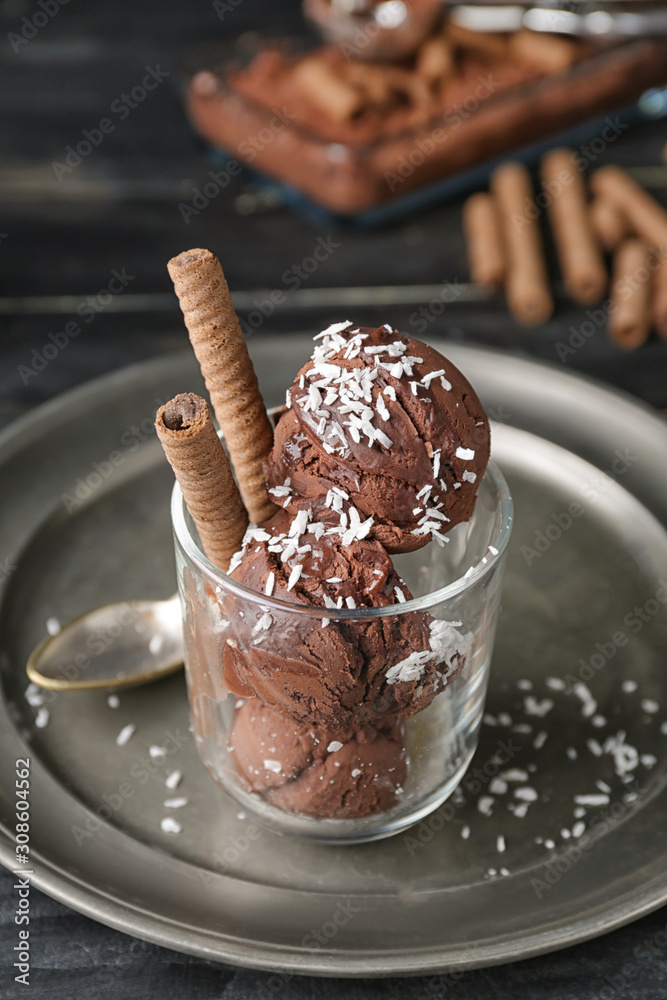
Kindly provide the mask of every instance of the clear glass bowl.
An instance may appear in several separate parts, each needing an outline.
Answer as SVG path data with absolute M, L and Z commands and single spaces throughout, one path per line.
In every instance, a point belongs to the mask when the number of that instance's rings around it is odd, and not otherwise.
M 199 754 L 213 778 L 247 811 L 272 830 L 330 843 L 356 843 L 390 836 L 416 823 L 446 800 L 461 780 L 477 747 L 500 597 L 500 587 L 512 521 L 512 499 L 500 470 L 491 461 L 480 485 L 478 498 L 471 521 L 453 527 L 443 548 L 432 542 L 422 550 L 393 557 L 394 565 L 414 595 L 413 600 L 385 607 L 337 610 L 293 604 L 255 592 L 219 571 L 204 555 L 178 485 L 173 488 L 172 509 L 179 589 L 183 611 L 187 681 L 194 734 Z M 259 761 L 264 790 L 255 792 L 236 768 L 232 732 L 242 700 L 228 691 L 224 665 L 231 650 L 240 677 L 246 659 L 264 672 L 265 683 L 281 687 L 282 675 L 271 676 L 270 656 L 261 653 L 264 631 L 259 621 L 270 615 L 271 648 L 282 647 L 283 656 L 294 655 L 304 631 L 327 628 L 358 638 L 384 618 L 383 629 L 407 630 L 421 637 L 415 650 L 428 658 L 430 636 L 441 636 L 442 669 L 450 678 L 425 709 L 399 723 L 383 745 L 392 764 L 370 780 L 373 750 L 333 742 L 318 754 L 313 747 L 290 761 Z M 324 818 L 290 810 L 315 808 L 325 780 L 333 785 L 350 780 L 344 770 L 359 775 L 360 784 L 345 795 L 344 818 Z M 298 661 L 291 661 L 290 689 L 309 684 L 313 666 L 305 663 L 300 674 Z M 386 665 L 388 679 L 395 664 L 390 656 Z M 359 749 L 368 771 L 354 756 Z M 353 813 L 382 808 L 360 816 Z

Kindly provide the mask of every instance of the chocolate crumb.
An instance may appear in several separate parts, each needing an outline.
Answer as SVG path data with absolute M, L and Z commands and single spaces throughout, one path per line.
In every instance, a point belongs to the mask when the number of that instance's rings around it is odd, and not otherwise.
M 200 413 L 200 406 L 197 397 L 193 394 L 180 394 L 167 404 L 163 413 L 163 423 L 167 429 L 175 431 L 189 428 L 196 420 Z

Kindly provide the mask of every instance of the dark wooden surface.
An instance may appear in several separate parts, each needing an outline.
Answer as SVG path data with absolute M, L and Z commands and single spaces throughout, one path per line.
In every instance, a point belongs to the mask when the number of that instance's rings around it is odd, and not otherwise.
M 244 318 L 274 289 L 285 290 L 295 283 L 284 276 L 311 254 L 318 238 L 329 241 L 331 254 L 261 326 L 262 333 L 320 329 L 328 321 L 349 317 L 360 322 L 389 322 L 418 333 L 414 314 L 450 283 L 454 300 L 428 323 L 428 332 L 488 345 L 592 374 L 658 407 L 667 408 L 667 343 L 653 340 L 632 355 L 616 350 L 601 329 L 563 363 L 557 349 L 587 317 L 559 295 L 557 314 L 545 327 L 530 331 L 515 326 L 501 300 L 479 300 L 470 294 L 458 202 L 433 207 L 395 225 L 371 232 L 340 230 L 296 216 L 275 200 L 258 198 L 251 178 L 236 179 L 186 226 L 179 210 L 214 169 L 186 126 L 178 98 L 178 63 L 185 48 L 253 29 L 278 33 L 302 28 L 297 0 L 242 0 L 220 21 L 211 3 L 141 2 L 93 3 L 69 2 L 15 52 L 10 40 L 40 8 L 23 0 L 5 0 L 0 9 L 0 312 L 1 316 L 0 423 L 7 423 L 42 401 L 89 378 L 137 360 L 184 347 L 186 338 L 165 268 L 167 258 L 190 246 L 208 246 L 221 257 Z M 35 891 L 31 895 L 32 998 L 133 998 L 350 997 L 479 998 L 522 997 L 568 1000 L 614 997 L 664 1000 L 667 993 L 664 910 L 609 936 L 564 952 L 505 967 L 431 979 L 349 982 L 291 977 L 276 995 L 268 976 L 204 962 L 136 941 L 79 915 Z M 663 203 L 667 202 L 667 168 L 660 167 L 667 129 L 664 119 L 627 130 L 591 163 L 615 162 L 632 167 Z M 106 288 L 114 270 L 132 276 L 125 288 L 88 323 L 79 318 L 81 332 L 39 371 L 35 359 L 87 301 Z M 14 899 L 11 876 L 0 874 L 0 995 L 20 996 L 23 988 L 13 983 Z M 106 116 L 115 128 L 60 182 L 51 167 Z M 148 66 L 170 75 L 122 120 L 113 103 L 141 82 Z M 358 306 L 344 303 L 336 289 L 361 288 Z

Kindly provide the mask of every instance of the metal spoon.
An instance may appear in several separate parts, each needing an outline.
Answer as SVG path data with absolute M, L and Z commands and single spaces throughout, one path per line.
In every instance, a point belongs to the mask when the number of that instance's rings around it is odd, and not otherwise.
M 107 605 L 76 618 L 62 627 L 58 634 L 46 637 L 30 654 L 26 668 L 29 679 L 38 686 L 59 691 L 114 688 L 149 683 L 173 673 L 183 665 L 184 652 L 181 613 L 178 595 L 158 601 L 136 601 Z

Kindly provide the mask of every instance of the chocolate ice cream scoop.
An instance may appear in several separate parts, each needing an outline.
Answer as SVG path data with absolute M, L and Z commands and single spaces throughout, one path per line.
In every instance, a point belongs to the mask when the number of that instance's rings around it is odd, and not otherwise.
M 235 694 L 258 697 L 272 709 L 296 721 L 331 729 L 360 725 L 393 712 L 410 715 L 428 706 L 437 692 L 462 666 L 467 653 L 467 637 L 458 633 L 457 628 L 416 611 L 369 619 L 338 619 L 334 616 L 297 615 L 258 603 L 256 611 L 249 612 L 246 600 L 241 614 L 230 594 L 221 612 L 225 621 L 233 621 L 233 638 L 223 639 L 222 654 L 225 685 Z M 248 530 L 242 551 L 232 561 L 229 575 L 253 590 L 298 605 L 328 609 L 377 608 L 404 603 L 412 597 L 381 544 L 366 537 L 373 525 L 361 521 L 356 509 L 348 505 L 339 510 L 323 508 L 316 521 L 312 512 L 291 507 L 278 513 L 262 526 Z
M 398 718 L 389 718 L 375 725 L 367 725 L 356 731 L 329 732 L 316 730 L 310 725 L 297 723 L 273 711 L 256 699 L 250 699 L 235 712 L 230 744 L 237 770 L 252 791 L 260 794 L 271 804 L 288 811 L 324 818 L 354 818 L 386 810 L 395 805 L 407 773 L 406 752 L 404 742 L 404 723 Z
M 381 542 L 390 553 L 412 551 L 433 539 L 441 545 L 451 527 L 470 518 L 490 451 L 490 426 L 478 397 L 463 374 L 436 350 L 385 325 L 377 329 L 353 327 L 351 323 L 340 323 L 325 330 L 311 360 L 301 369 L 287 394 L 288 409 L 277 424 L 272 451 L 263 465 L 271 493 L 276 502 L 319 508 L 323 499 L 336 489 L 365 517 L 374 517 L 369 536 Z

